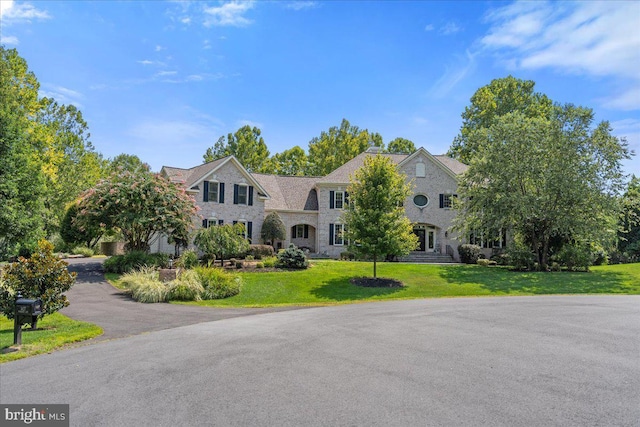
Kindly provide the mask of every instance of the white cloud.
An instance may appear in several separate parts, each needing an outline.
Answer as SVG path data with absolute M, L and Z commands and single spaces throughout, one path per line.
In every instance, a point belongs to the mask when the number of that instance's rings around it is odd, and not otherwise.
M 48 84 L 43 84 L 42 88 L 39 92 L 39 96 L 42 97 L 52 98 L 56 100 L 59 104 L 64 104 L 68 105 L 71 104 L 79 108 L 83 107 L 81 100 L 84 99 L 84 95 L 78 91 L 61 86 Z
M 0 42 L 1 44 L 10 45 L 18 45 L 19 43 L 19 41 L 17 37 L 13 36 L 6 36 L 2 35 L 1 37 L 0 35 Z
M 142 60 L 136 61 L 136 62 L 144 66 L 152 65 L 155 66 L 162 67 L 166 66 L 166 63 L 159 61 L 155 61 L 144 59 L 146 60 Z
M 425 26 L 424 31 L 429 32 L 434 30 L 435 28 L 433 24 L 429 24 Z
M 243 2 L 234 0 L 216 7 L 205 7 L 204 12 L 206 16 L 204 23 L 205 27 L 216 26 L 229 26 L 244 27 L 254 22 L 244 16 L 247 11 L 253 8 L 253 1 L 245 1 Z
M 454 34 L 462 30 L 462 28 L 454 22 L 448 22 L 440 29 L 440 33 L 444 35 L 449 35 Z
M 428 91 L 429 95 L 435 98 L 442 98 L 448 95 L 457 84 L 474 70 L 476 66 L 475 55 L 468 51 L 467 51 L 465 57 L 458 57 L 458 63 L 453 66 L 447 66 L 444 73 Z
M 305 9 L 309 9 L 313 8 L 318 7 L 318 2 L 314 1 L 310 1 L 298 0 L 297 1 L 293 1 L 285 3 L 285 7 L 288 9 L 296 10 L 297 11 Z
M 160 77 L 168 76 L 172 76 L 177 74 L 177 71 L 161 71 L 157 73 L 156 72 L 155 76 Z
M 241 119 L 241 120 L 236 121 L 236 126 L 241 127 L 248 126 L 253 127 L 251 128 L 256 127 L 262 130 L 264 125 L 263 124 L 263 123 L 258 122 L 245 119 Z
M 166 48 L 160 45 L 156 45 L 154 50 L 156 51 L 154 52 L 159 52 L 166 49 Z
M 480 40 L 485 48 L 496 52 L 516 68 L 531 69 L 551 68 L 567 73 L 624 79 L 626 89 L 603 101 L 607 107 L 619 109 L 640 109 L 640 72 L 640 34 L 638 30 L 640 11 L 640 2 L 595 2 L 517 2 L 490 12 L 485 18 L 491 25 L 489 33 Z
M 52 18 L 45 10 L 38 9 L 28 3 L 23 3 L 17 4 L 12 0 L 0 0 L 0 16 L 3 25 L 9 25 L 15 22 L 25 21 L 29 22 L 34 19 L 42 20 Z

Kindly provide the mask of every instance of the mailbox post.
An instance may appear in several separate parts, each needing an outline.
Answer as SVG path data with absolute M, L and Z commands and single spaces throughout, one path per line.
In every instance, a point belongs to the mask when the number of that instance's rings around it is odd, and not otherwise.
M 16 297 L 14 319 L 14 345 L 21 345 L 22 331 L 22 325 L 27 324 L 31 324 L 31 329 L 36 329 L 38 316 L 42 314 L 42 299 L 24 299 L 19 292 Z

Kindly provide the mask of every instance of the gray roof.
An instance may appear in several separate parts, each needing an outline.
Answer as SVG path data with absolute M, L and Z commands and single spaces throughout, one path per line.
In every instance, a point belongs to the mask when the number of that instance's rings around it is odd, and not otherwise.
M 253 173 L 252 175 L 257 182 L 269 193 L 270 199 L 265 201 L 265 209 L 272 210 L 305 210 L 318 211 L 318 206 L 317 193 L 314 187 L 319 178 L 315 177 L 291 176 L 283 176 Z
M 226 157 L 220 159 L 193 167 L 189 169 L 185 169 L 163 166 L 162 171 L 164 171 L 170 180 L 170 181 L 182 184 L 185 188 L 189 189 L 195 183 L 203 177 L 215 169 L 228 158 Z
M 326 176 L 316 181 L 319 183 L 349 183 L 351 175 L 357 170 L 364 165 L 364 161 L 367 156 L 374 154 L 369 152 L 363 152 Z M 452 158 L 445 155 L 435 155 L 434 157 L 455 174 L 458 175 L 466 171 L 468 166 Z M 381 154 L 390 158 L 396 165 L 401 163 L 411 155 L 404 154 Z

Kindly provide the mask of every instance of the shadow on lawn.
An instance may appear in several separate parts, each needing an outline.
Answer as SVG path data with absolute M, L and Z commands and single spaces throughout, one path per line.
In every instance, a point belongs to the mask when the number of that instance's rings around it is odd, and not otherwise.
M 339 301 L 363 300 L 380 296 L 385 296 L 404 291 L 405 288 L 398 287 L 394 288 L 360 287 L 349 282 L 350 278 L 339 278 L 329 280 L 314 288 L 308 291 L 317 298 Z
M 442 268 L 439 275 L 452 285 L 476 284 L 494 293 L 559 294 L 619 293 L 627 294 L 638 292 L 639 288 L 623 283 L 630 277 L 622 273 L 612 272 L 514 272 L 505 268 L 468 266 L 453 266 Z

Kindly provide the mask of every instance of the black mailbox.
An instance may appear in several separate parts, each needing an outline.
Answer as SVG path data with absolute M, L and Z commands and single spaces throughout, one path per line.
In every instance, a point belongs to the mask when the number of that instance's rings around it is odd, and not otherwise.
M 16 302 L 16 314 L 20 316 L 38 316 L 42 314 L 42 299 L 17 299 Z M 29 321 L 24 323 L 30 323 Z

